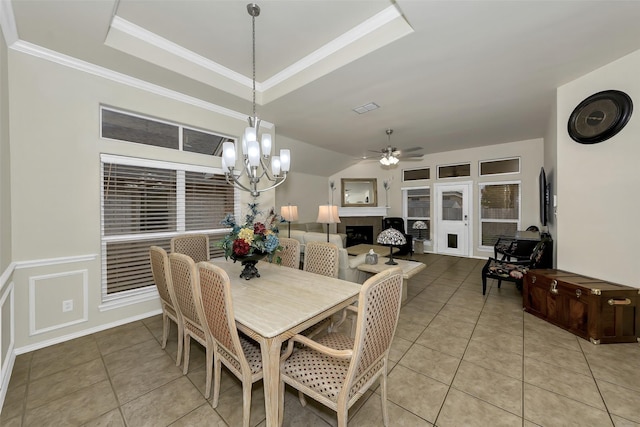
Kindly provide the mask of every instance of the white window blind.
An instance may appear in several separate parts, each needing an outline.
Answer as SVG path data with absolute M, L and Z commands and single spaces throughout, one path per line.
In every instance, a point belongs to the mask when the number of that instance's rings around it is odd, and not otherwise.
M 214 245 L 226 232 L 220 223 L 226 214 L 235 212 L 238 196 L 234 188 L 226 183 L 224 177 L 219 170 L 182 164 L 144 160 L 116 156 L 102 155 L 102 231 L 103 301 L 134 295 L 154 285 L 149 262 L 149 247 L 156 244 L 169 252 L 171 237 L 184 233 L 204 233 L 209 235 L 211 256 L 218 256 L 223 253 Z

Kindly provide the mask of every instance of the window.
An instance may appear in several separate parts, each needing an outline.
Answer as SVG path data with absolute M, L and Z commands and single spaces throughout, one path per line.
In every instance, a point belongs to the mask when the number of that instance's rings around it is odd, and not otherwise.
M 177 234 L 195 232 L 209 234 L 212 256 L 222 256 L 222 251 L 215 246 L 215 241 L 220 240 L 227 230 L 220 225 L 226 214 L 236 212 L 238 194 L 233 187 L 227 184 L 221 171 L 204 167 L 107 155 L 101 155 L 102 177 L 102 241 L 103 287 L 102 291 L 103 303 L 152 291 L 154 285 L 149 264 L 149 246 L 156 245 L 169 251 L 170 239 Z
M 426 179 L 430 179 L 430 168 L 419 168 L 415 169 L 403 169 L 403 181 L 410 181 Z
M 520 158 L 511 158 L 507 159 L 484 161 L 480 161 L 479 166 L 480 176 L 484 176 L 501 174 L 505 174 L 520 173 Z
M 470 163 L 463 163 L 465 164 L 448 165 L 442 166 L 438 166 L 438 179 L 446 178 L 467 177 L 471 176 L 470 175 Z
M 505 182 L 503 183 L 483 183 L 479 185 L 480 191 L 480 218 L 481 224 L 480 228 L 481 236 L 480 235 L 481 246 L 486 247 L 492 247 L 500 235 L 514 235 L 519 228 L 520 220 L 520 182 Z
M 430 240 L 431 227 L 430 220 L 430 187 L 421 187 L 419 188 L 403 189 L 405 212 L 407 219 L 407 233 L 412 235 L 416 239 L 421 238 L 426 240 Z M 420 231 L 412 228 L 416 221 L 422 221 L 426 223 L 428 229 Z
M 220 156 L 223 142 L 236 140 L 231 138 L 206 131 L 197 130 L 181 125 L 126 112 L 119 111 L 105 107 L 101 107 L 101 137 L 106 138 L 154 146 L 202 154 Z

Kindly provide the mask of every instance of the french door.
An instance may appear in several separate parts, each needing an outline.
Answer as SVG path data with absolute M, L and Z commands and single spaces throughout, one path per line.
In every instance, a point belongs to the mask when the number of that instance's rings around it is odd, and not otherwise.
M 470 204 L 472 197 L 472 183 L 467 181 L 462 183 L 442 184 L 435 184 L 436 197 L 434 210 L 435 222 L 435 233 L 434 237 L 436 253 L 449 255 L 470 256 L 471 250 L 472 222 Z

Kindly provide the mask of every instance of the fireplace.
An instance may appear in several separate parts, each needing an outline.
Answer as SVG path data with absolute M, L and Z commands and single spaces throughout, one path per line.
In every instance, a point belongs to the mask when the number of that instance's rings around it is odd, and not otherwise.
M 360 244 L 373 244 L 373 226 L 365 225 L 349 225 L 345 226 L 347 238 L 347 246 L 352 246 Z
M 347 246 L 352 246 L 358 244 L 375 244 L 375 240 L 382 230 L 382 217 L 374 216 L 347 216 L 345 217 L 341 217 L 341 222 L 337 224 L 338 233 L 343 233 L 347 235 Z M 348 236 L 351 235 L 351 240 Z

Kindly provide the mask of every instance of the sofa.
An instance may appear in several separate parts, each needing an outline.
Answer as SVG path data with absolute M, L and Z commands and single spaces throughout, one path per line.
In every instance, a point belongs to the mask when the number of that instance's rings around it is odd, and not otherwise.
M 329 233 L 329 242 L 335 244 L 339 249 L 339 270 L 338 277 L 341 279 L 358 283 L 363 283 L 368 276 L 367 273 L 358 270 L 357 266 L 364 263 L 366 254 L 353 257 L 349 256 L 345 248 L 346 240 L 346 234 L 339 234 Z M 298 229 L 291 229 L 291 237 L 299 241 L 301 249 L 301 259 L 303 259 L 304 253 L 304 248 L 307 242 L 316 241 L 327 242 L 327 236 L 326 232 L 303 231 Z M 286 231 L 282 236 L 287 236 Z

